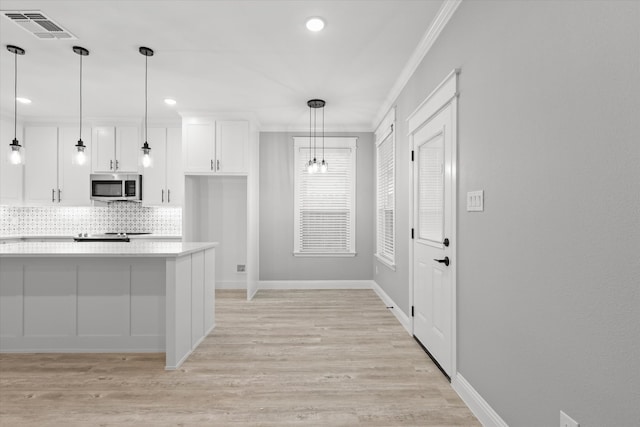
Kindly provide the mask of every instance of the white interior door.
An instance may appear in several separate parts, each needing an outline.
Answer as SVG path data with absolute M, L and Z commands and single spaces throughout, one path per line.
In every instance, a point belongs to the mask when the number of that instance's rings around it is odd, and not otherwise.
M 451 104 L 450 104 L 414 133 L 413 139 L 414 155 L 413 170 L 414 184 L 413 205 L 414 209 L 413 272 L 414 335 L 437 362 L 445 373 L 451 377 L 452 361 L 453 304 L 455 290 L 452 271 L 455 265 L 455 252 L 453 247 L 452 230 L 454 226 L 452 204 L 455 196 L 452 175 L 455 160 L 452 155 L 454 125 Z

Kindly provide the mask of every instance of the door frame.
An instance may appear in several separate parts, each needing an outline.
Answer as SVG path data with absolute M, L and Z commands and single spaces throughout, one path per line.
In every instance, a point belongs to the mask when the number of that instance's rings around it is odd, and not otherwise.
M 457 116 L 458 86 L 458 76 L 461 69 L 453 69 L 444 79 L 407 118 L 408 129 L 407 133 L 411 152 L 415 150 L 414 134 L 446 107 L 451 106 L 452 122 L 451 180 L 451 234 L 449 238 L 452 246 L 451 287 L 451 366 L 450 378 L 454 379 L 457 374 L 457 268 L 458 261 L 457 220 L 457 168 L 458 164 L 457 153 L 457 136 L 458 120 Z M 409 303 L 413 310 L 414 302 L 414 241 L 412 237 L 409 241 Z M 411 160 L 409 211 L 410 227 L 414 227 L 415 217 L 414 213 L 415 177 L 413 160 Z M 414 316 L 410 316 L 411 333 L 414 337 Z

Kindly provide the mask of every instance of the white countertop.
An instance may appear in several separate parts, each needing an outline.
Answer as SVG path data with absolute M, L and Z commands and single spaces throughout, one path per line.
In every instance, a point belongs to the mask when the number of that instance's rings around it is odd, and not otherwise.
M 32 239 L 72 239 L 78 235 L 40 234 L 36 234 L 34 235 L 0 235 L 0 240 Z M 159 239 L 176 239 L 174 240 L 182 239 L 181 235 L 148 234 L 147 234 L 142 235 L 127 235 L 131 240 L 142 239 L 146 240 Z
M 178 257 L 203 250 L 216 247 L 218 242 L 165 242 L 143 241 L 133 241 L 129 242 L 17 242 L 0 245 L 0 257 Z

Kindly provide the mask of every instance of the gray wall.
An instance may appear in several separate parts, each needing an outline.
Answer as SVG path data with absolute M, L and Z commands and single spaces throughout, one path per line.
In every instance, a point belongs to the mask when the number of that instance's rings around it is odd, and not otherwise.
M 356 257 L 293 257 L 293 204 L 294 200 L 293 149 L 293 136 L 306 136 L 304 132 L 295 133 L 279 132 L 260 132 L 260 280 L 369 280 L 373 278 L 373 267 L 374 237 L 372 233 L 374 217 L 374 152 L 373 133 L 353 133 L 325 134 L 329 136 L 357 136 L 356 195 Z
M 380 263 L 376 282 L 408 313 L 408 250 L 409 188 L 408 139 L 405 119 L 453 68 L 460 67 L 458 166 L 458 370 L 510 426 L 557 426 L 561 409 L 585 426 L 640 426 L 640 33 L 640 2 L 597 1 L 553 2 L 515 1 L 464 1 L 397 100 L 397 233 L 398 260 L 395 274 Z M 465 192 L 485 189 L 485 212 L 466 213 Z

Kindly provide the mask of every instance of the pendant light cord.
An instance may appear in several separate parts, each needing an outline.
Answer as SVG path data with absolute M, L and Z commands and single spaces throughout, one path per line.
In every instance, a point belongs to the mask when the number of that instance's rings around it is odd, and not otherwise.
M 314 161 L 316 158 L 316 150 L 317 130 L 317 108 L 314 108 L 314 123 L 313 130 L 314 128 L 313 145 L 313 151 Z
M 324 105 L 322 108 L 322 159 L 324 163 L 325 157 L 325 150 L 324 135 L 325 131 L 324 130 L 324 122 L 325 124 L 324 117 Z
M 148 117 L 147 108 L 147 96 L 148 76 L 148 57 L 149 56 L 145 55 L 145 143 L 147 143 L 147 131 L 148 133 L 147 126 L 147 115 Z
M 79 92 L 79 105 L 80 109 L 79 120 L 79 144 L 81 140 L 82 141 L 82 91 L 82 59 L 83 55 L 81 54 L 79 55 L 80 59 L 80 71 Z
M 311 146 L 312 138 L 312 109 L 310 105 L 309 106 L 309 161 L 311 164 L 312 152 Z
M 18 139 L 17 138 L 17 52 L 15 52 L 14 55 L 14 110 L 14 140 Z

